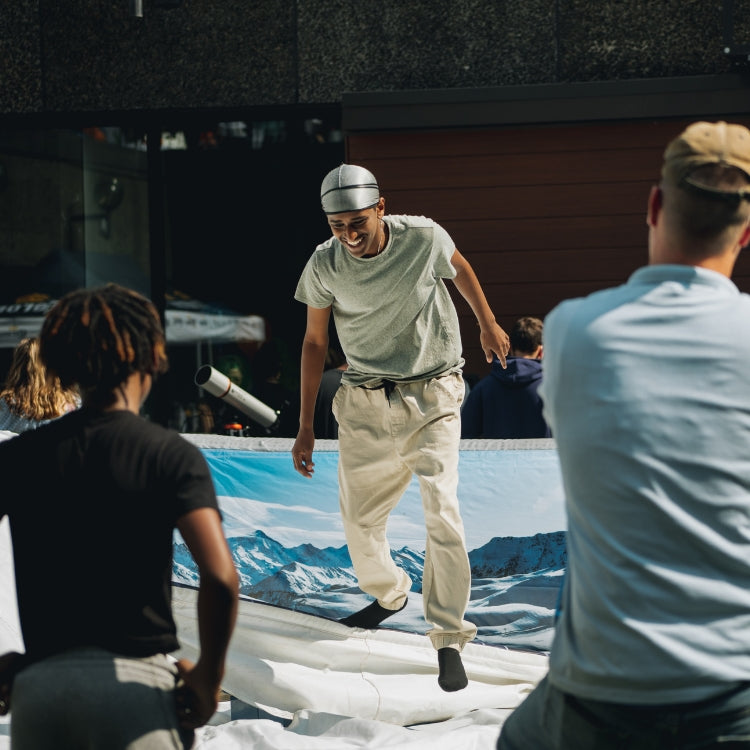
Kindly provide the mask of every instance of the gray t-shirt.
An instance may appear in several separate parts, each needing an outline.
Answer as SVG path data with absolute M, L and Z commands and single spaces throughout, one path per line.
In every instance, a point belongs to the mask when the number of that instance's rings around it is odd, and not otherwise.
M 403 382 L 423 379 L 462 369 L 464 362 L 457 313 L 443 279 L 455 277 L 456 272 L 450 262 L 456 247 L 446 231 L 428 217 L 392 215 L 384 217 L 389 231 L 388 242 L 379 255 L 371 258 L 356 258 L 334 237 L 319 245 L 305 266 L 295 293 L 295 299 L 315 308 L 331 307 L 339 339 L 349 365 L 343 376 L 343 382 L 352 385 L 376 386 L 384 379 Z

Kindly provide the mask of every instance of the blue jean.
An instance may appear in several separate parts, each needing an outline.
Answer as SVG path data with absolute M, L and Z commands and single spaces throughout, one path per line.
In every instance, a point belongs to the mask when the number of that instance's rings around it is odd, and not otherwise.
M 750 683 L 743 683 L 707 700 L 691 703 L 660 705 L 625 705 L 576 698 L 553 687 L 545 677 L 503 724 L 496 750 L 621 750 L 729 750 L 750 749 Z

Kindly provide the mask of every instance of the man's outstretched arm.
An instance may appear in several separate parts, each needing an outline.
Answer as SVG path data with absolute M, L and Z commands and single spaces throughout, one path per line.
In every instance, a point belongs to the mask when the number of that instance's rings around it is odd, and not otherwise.
M 456 248 L 450 262 L 456 270 L 456 275 L 453 281 L 458 290 L 470 306 L 478 322 L 480 329 L 480 342 L 488 363 L 493 362 L 493 354 L 497 356 L 502 366 L 506 367 L 506 357 L 509 351 L 510 343 L 508 335 L 497 323 L 476 275 L 470 264 Z

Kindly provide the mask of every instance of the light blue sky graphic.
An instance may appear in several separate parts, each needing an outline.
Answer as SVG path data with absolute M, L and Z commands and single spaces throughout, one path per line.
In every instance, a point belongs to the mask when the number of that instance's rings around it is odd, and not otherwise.
M 261 530 L 287 547 L 310 543 L 319 548 L 343 546 L 345 542 L 338 505 L 337 452 L 315 453 L 315 474 L 308 480 L 295 472 L 288 452 L 270 452 L 203 449 L 209 463 L 219 497 L 227 536 L 243 536 Z M 480 547 L 495 537 L 526 536 L 565 529 L 566 525 L 558 458 L 554 449 L 525 450 L 461 450 L 459 466 L 459 497 L 469 551 Z M 388 536 L 392 548 L 408 547 L 424 551 L 424 522 L 418 484 L 415 478 L 389 519 Z

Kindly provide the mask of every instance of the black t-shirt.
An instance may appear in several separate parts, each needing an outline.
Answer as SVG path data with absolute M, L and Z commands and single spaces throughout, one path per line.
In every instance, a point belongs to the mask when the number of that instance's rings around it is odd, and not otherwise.
M 44 426 L 0 443 L 0 474 L 5 482 L 0 497 L 0 518 L 9 515 L 14 554 L 19 613 L 26 650 L 34 659 L 77 646 L 100 646 L 124 655 L 143 656 L 172 651 L 179 647 L 171 606 L 173 532 L 178 518 L 193 509 L 218 506 L 209 468 L 199 449 L 178 434 L 126 411 L 98 412 L 81 409 Z

